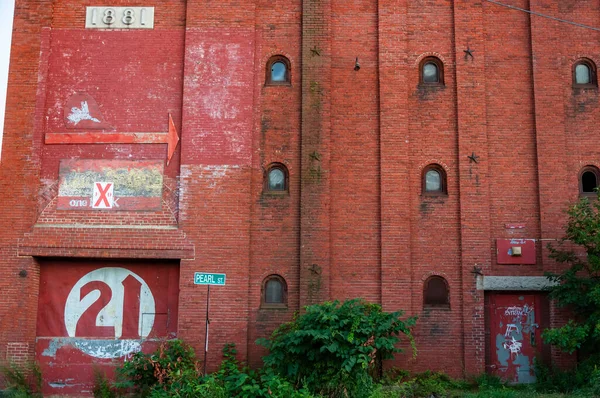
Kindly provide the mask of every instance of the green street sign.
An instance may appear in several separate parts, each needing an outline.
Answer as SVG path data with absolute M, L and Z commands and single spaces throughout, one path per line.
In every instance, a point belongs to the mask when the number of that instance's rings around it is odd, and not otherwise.
M 217 285 L 224 286 L 226 281 L 226 274 L 209 273 L 195 272 L 194 277 L 194 284 L 201 285 Z

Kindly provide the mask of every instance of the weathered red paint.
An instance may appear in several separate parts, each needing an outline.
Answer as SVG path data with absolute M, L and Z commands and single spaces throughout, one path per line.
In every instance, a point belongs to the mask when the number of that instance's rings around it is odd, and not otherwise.
M 161 206 L 163 185 L 163 176 L 164 162 L 160 160 L 113 160 L 91 159 L 64 159 L 60 164 L 58 195 L 56 201 L 56 210 L 68 210 L 89 211 L 95 209 L 117 211 L 146 210 L 159 210 Z M 106 195 L 110 189 L 110 198 Z
M 19 361 L 33 358 L 40 257 L 149 258 L 181 258 L 180 336 L 202 351 L 206 292 L 191 285 L 194 271 L 207 269 L 228 274 L 228 288 L 215 291 L 210 341 L 235 342 L 241 357 L 257 367 L 265 350 L 254 343 L 309 302 L 362 296 L 390 310 L 402 309 L 421 317 L 415 332 L 420 354 L 414 360 L 399 355 L 394 365 L 420 371 L 434 367 L 456 377 L 477 374 L 484 370 L 484 293 L 477 285 L 478 276 L 539 276 L 560 269 L 539 242 L 537 263 L 524 267 L 497 263 L 496 239 L 522 238 L 545 242 L 563 237 L 567 204 L 578 199 L 578 172 L 585 165 L 600 166 L 597 122 L 600 115 L 597 90 L 572 88 L 572 64 L 583 56 L 598 64 L 599 42 L 593 31 L 582 40 L 582 29 L 486 2 L 363 0 L 218 1 L 152 0 L 143 5 L 156 7 L 154 30 L 84 30 L 85 4 L 77 0 L 17 0 L 0 181 L 1 250 L 0 355 Z M 110 125 L 104 131 L 128 133 L 166 131 L 164 114 L 170 112 L 183 140 L 166 169 L 161 210 L 111 211 L 57 210 L 60 160 L 68 159 L 141 160 L 166 158 L 164 145 L 128 144 L 45 145 L 45 134 L 95 131 L 100 124 L 88 118 L 71 126 L 69 116 L 87 97 L 90 116 Z M 600 8 L 587 2 L 514 1 L 514 6 L 591 24 L 600 18 Z M 423 310 L 423 282 L 434 273 L 449 281 L 451 309 Z M 274 273 L 288 283 L 288 308 L 274 311 L 261 307 L 262 281 Z M 436 163 L 446 170 L 448 195 L 436 198 L 421 196 L 422 169 Z M 264 169 L 273 163 L 283 163 L 289 170 L 289 193 L 276 196 L 263 194 Z M 291 69 L 290 86 L 265 86 L 266 62 L 276 54 L 289 58 Z M 419 84 L 419 63 L 431 55 L 443 62 L 445 86 L 425 87 Z M 216 369 L 222 358 L 217 346 L 208 353 L 208 371 Z M 568 312 L 552 308 L 551 327 L 567 321 Z M 565 364 L 574 359 L 553 352 L 554 363 Z M 504 227 L 510 223 L 527 225 L 516 230 Z M 464 57 L 467 44 L 475 57 Z M 353 69 L 358 55 L 361 69 Z M 475 152 L 477 164 L 467 158 Z M 115 0 L 115 6 L 132 4 Z
M 49 145 L 54 144 L 158 144 L 167 143 L 167 164 L 169 163 L 175 151 L 179 138 L 178 134 L 170 114 L 169 113 L 168 132 L 164 133 L 154 132 L 125 132 L 123 133 L 109 132 L 47 133 L 45 136 L 45 143 Z
M 544 297 L 540 295 L 527 292 L 520 293 L 516 292 L 508 294 L 490 294 L 488 301 L 488 310 L 490 332 L 489 339 L 489 346 L 491 362 L 488 366 L 492 373 L 514 383 L 530 383 L 535 381 L 534 364 L 534 358 L 540 359 L 542 351 L 542 344 L 541 335 L 542 327 L 541 316 Z
M 123 362 L 126 357 L 139 350 L 153 350 L 157 345 L 157 339 L 176 337 L 177 330 L 179 267 L 178 262 L 165 262 L 147 261 L 143 262 L 125 261 L 100 262 L 91 260 L 58 260 L 41 262 L 40 286 L 37 322 L 36 357 L 40 364 L 44 380 L 44 392 L 57 394 L 87 391 L 92 384 L 92 368 L 98 366 L 102 368 L 113 367 Z
M 531 239 L 524 239 L 515 238 L 511 239 L 496 239 L 497 251 L 497 264 L 517 264 L 532 265 L 536 264 L 536 247 L 535 240 Z M 520 248 L 521 254 L 516 256 L 514 253 L 514 248 Z

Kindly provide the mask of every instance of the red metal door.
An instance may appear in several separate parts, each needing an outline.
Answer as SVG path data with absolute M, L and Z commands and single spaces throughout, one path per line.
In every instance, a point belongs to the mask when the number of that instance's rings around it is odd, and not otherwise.
M 179 266 L 177 262 L 161 261 L 116 261 L 64 260 L 42 261 L 40 265 L 40 288 L 37 321 L 36 356 L 42 372 L 44 394 L 85 395 L 90 393 L 94 378 L 94 369 L 100 369 L 111 377 L 115 367 L 121 364 L 127 357 L 140 350 L 147 352 L 157 348 L 159 338 L 176 338 L 178 304 Z
M 540 324 L 540 315 L 544 298 L 541 294 L 525 293 L 490 294 L 488 298 L 487 313 L 490 340 L 488 343 L 489 351 L 487 367 L 492 373 L 514 383 L 531 383 L 535 381 L 534 364 L 534 359 L 540 355 L 542 346 Z

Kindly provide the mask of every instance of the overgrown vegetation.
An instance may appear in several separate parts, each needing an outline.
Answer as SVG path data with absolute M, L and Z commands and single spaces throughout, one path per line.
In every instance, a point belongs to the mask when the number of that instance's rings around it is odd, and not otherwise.
M 381 361 L 401 351 L 398 346 L 402 336 L 416 355 L 411 329 L 417 319 L 413 317 L 402 320 L 402 312 L 386 313 L 379 306 L 360 300 L 350 300 L 345 302 L 332 302 L 307 307 L 305 313 L 296 315 L 292 321 L 279 327 L 270 338 L 259 341 L 270 350 L 261 369 L 254 370 L 237 360 L 235 346 L 227 343 L 223 349 L 223 359 L 218 371 L 208 376 L 201 376 L 199 362 L 192 348 L 179 340 L 164 341 L 152 354 L 136 353 L 117 370 L 117 381 L 111 384 L 100 370 L 95 371 L 94 397 L 106 398 L 128 396 L 156 398 L 176 397 L 185 398 L 371 398 L 459 398 L 523 398 L 527 397 L 556 398 L 568 396 L 585 397 L 600 396 L 600 368 L 594 364 L 595 356 L 589 355 L 577 368 L 567 372 L 536 366 L 537 383 L 525 386 L 509 386 L 497 376 L 483 375 L 469 381 L 455 380 L 440 372 L 427 372 L 416 374 L 394 368 L 379 374 Z M 1 369 L 4 381 L 8 388 L 4 394 L 10 397 L 41 397 L 41 373 L 35 364 L 26 368 L 10 365 Z
M 415 355 L 416 351 L 410 328 L 415 325 L 416 317 L 401 320 L 402 312 L 387 313 L 378 305 L 356 299 L 342 302 L 335 301 L 307 307 L 305 313 L 296 316 L 294 320 L 281 326 L 274 332 L 269 340 L 261 339 L 257 342 L 267 347 L 270 353 L 264 358 L 265 366 L 290 381 L 296 386 L 305 385 L 312 393 L 332 397 L 368 397 L 374 386 L 373 374 L 377 373 L 377 368 L 383 359 L 389 359 L 402 350 L 397 347 L 401 335 L 407 336 Z
M 549 385 L 552 389 L 562 392 L 585 389 L 600 395 L 600 243 L 600 192 L 597 200 L 591 202 L 584 198 L 567 210 L 569 217 L 564 238 L 557 247 L 549 245 L 551 257 L 564 266 L 564 271 L 559 273 L 548 273 L 547 277 L 554 283 L 549 289 L 550 298 L 560 307 L 567 307 L 574 316 L 563 327 L 545 330 L 542 335 L 545 342 L 551 344 L 568 353 L 577 352 L 580 362 L 575 370 L 564 372 L 553 370 L 540 371 L 539 384 Z M 576 245 L 578 249 L 565 248 L 566 241 Z
M 38 365 L 34 362 L 31 362 L 24 365 L 10 363 L 6 365 L 0 366 L 0 371 L 6 389 L 3 394 L 0 391 L 0 396 L 4 396 L 12 398 L 30 397 L 35 398 L 42 397 L 41 391 L 42 387 L 42 376 Z
M 401 319 L 402 312 L 387 313 L 378 305 L 368 303 L 362 300 L 351 300 L 341 303 L 336 301 L 307 307 L 305 312 L 277 329 L 270 338 L 261 341 L 271 352 L 264 358 L 265 366 L 259 370 L 253 370 L 237 362 L 235 346 L 227 344 L 223 350 L 223 360 L 217 373 L 204 377 L 199 375 L 198 364 L 192 348 L 177 340 L 164 342 L 154 354 L 137 353 L 118 370 L 116 387 L 122 392 L 131 392 L 140 397 L 240 397 L 257 398 L 266 397 L 309 398 L 318 396 L 331 397 L 369 397 L 375 387 L 374 375 L 381 360 L 389 358 L 401 351 L 397 346 L 401 335 L 405 335 L 415 351 L 410 328 L 415 324 L 416 318 Z M 97 391 L 105 391 L 103 397 L 109 397 L 102 386 Z

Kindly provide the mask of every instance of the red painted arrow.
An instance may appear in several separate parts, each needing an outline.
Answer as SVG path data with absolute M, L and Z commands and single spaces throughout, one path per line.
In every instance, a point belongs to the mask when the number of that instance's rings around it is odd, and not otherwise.
M 46 133 L 45 138 L 45 144 L 133 144 L 131 143 L 147 144 L 166 143 L 168 152 L 167 165 L 168 165 L 175 151 L 175 149 L 179 141 L 179 137 L 170 113 L 169 115 L 169 129 L 167 133 L 153 132 L 126 132 L 122 133 L 106 132 L 88 132 L 66 133 Z

